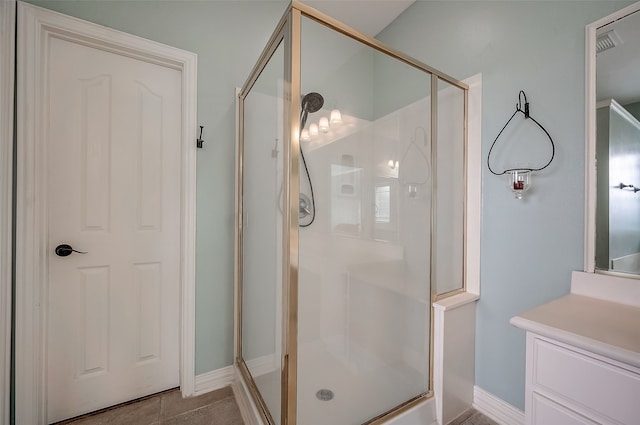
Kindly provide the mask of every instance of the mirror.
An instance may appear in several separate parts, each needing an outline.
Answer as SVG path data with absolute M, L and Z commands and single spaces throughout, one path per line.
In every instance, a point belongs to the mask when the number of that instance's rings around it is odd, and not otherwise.
M 640 276 L 640 84 L 638 84 L 640 72 L 640 2 L 639 2 L 587 26 L 587 187 L 587 208 L 585 256 L 585 269 L 589 272 L 600 271 Z

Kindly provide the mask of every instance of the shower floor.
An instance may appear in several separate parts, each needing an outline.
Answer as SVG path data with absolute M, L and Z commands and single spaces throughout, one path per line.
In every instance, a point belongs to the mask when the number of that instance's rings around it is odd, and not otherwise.
M 373 356 L 363 349 L 352 343 L 348 345 L 348 352 L 344 343 L 337 342 L 332 344 L 317 341 L 301 345 L 298 354 L 298 423 L 305 425 L 358 425 L 389 410 L 424 391 L 421 385 L 427 378 L 420 379 L 417 370 L 409 368 L 393 368 Z M 280 418 L 276 410 L 280 408 L 280 369 L 272 368 L 268 371 L 264 370 L 254 378 L 263 398 L 272 411 L 275 421 L 279 422 Z M 332 400 L 322 400 L 316 396 L 319 390 L 330 390 L 333 394 Z
M 302 344 L 299 350 L 298 366 L 298 423 L 309 425 L 360 424 L 388 410 L 421 393 L 415 370 L 393 368 L 372 356 L 360 347 L 350 344 L 348 354 L 344 349 L 340 350 L 340 344 L 331 345 L 320 342 Z M 320 400 L 315 394 L 322 389 L 332 390 L 334 397 L 328 401 Z M 402 398 L 403 393 L 408 396 Z M 412 393 L 411 386 L 415 387 Z

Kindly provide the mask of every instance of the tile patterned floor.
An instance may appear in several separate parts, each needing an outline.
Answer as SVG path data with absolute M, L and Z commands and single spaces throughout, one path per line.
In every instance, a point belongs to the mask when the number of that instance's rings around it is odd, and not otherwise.
M 228 387 L 193 398 L 182 399 L 179 390 L 171 390 L 139 400 L 93 414 L 70 420 L 57 423 L 56 425 L 179 425 L 183 424 L 196 425 L 243 425 L 239 410 L 230 387 Z
M 55 425 L 197 425 L 244 425 L 241 416 L 230 387 L 228 387 L 193 398 L 182 399 L 179 390 L 175 389 L 92 414 L 70 420 L 56 423 Z M 448 425 L 499 425 L 495 422 L 475 410 L 471 409 L 454 420 Z
M 498 425 L 498 423 L 490 419 L 484 415 L 474 409 L 470 409 L 450 423 L 449 425 Z

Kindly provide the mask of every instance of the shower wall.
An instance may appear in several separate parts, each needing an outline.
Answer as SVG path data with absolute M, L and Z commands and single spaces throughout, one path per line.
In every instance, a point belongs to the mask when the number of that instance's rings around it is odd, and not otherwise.
M 430 222 L 431 198 L 429 151 L 429 102 L 425 99 L 371 121 L 343 115 L 343 125 L 351 126 L 351 133 L 335 140 L 314 140 L 303 144 L 314 188 L 318 216 L 311 226 L 300 230 L 299 307 L 299 339 L 298 406 L 300 423 L 306 423 L 303 418 L 313 418 L 318 425 L 339 423 L 358 424 L 428 390 L 430 309 Z M 334 391 L 335 398 L 328 402 L 317 400 L 313 395 L 323 387 Z
M 407 281 L 416 288 L 402 288 L 397 275 L 430 277 L 430 222 L 431 200 L 430 130 L 429 122 L 431 98 L 427 97 L 372 121 L 345 117 L 345 121 L 352 120 L 353 133 L 336 140 L 302 142 L 314 185 L 318 215 L 314 224 L 300 232 L 300 300 L 300 342 L 321 340 L 337 352 L 348 352 L 349 339 L 366 340 L 366 333 L 376 333 L 393 325 L 385 315 L 374 315 L 360 328 L 349 313 L 354 290 L 359 295 L 366 287 L 383 299 L 389 292 L 406 290 L 413 295 L 417 291 L 423 291 L 418 298 L 428 306 L 430 295 L 427 281 Z M 436 191 L 442 213 L 438 222 L 439 236 L 435 242 L 442 250 L 436 282 L 439 294 L 462 288 L 462 232 L 464 184 L 464 158 L 463 93 L 452 87 L 444 87 L 439 93 L 438 151 L 441 162 L 437 175 L 439 184 Z M 381 193 L 388 197 L 388 204 L 380 206 L 375 197 Z M 385 281 L 384 275 L 392 275 L 391 282 Z
M 430 329 L 432 293 L 443 294 L 463 288 L 463 232 L 465 185 L 464 90 L 441 83 L 437 100 L 438 113 L 437 144 L 432 147 L 430 119 L 431 95 L 392 110 L 394 104 L 401 105 L 400 97 L 385 94 L 374 109 L 385 114 L 370 120 L 343 115 L 343 123 L 330 133 L 302 143 L 314 188 L 318 216 L 312 226 L 300 230 L 299 309 L 299 419 L 312 418 L 318 425 L 335 423 L 338 416 L 345 424 L 364 422 L 366 412 L 379 414 L 401 402 L 429 390 Z M 332 402 L 319 401 L 312 395 L 325 387 L 336 393 Z M 330 110 L 323 110 L 314 116 L 327 116 Z M 371 412 L 371 404 L 378 406 L 379 411 Z M 304 193 L 305 179 L 301 177 L 301 189 Z
M 321 340 L 339 352 L 346 352 L 350 337 L 363 343 L 367 340 L 365 333 L 380 330 L 392 324 L 384 315 L 371 318 L 366 327 L 360 326 L 349 313 L 350 297 L 365 296 L 361 293 L 370 286 L 371 293 L 382 297 L 405 290 L 410 292 L 421 291 L 420 299 L 425 303 L 429 301 L 428 281 L 389 282 L 383 276 L 395 274 L 429 276 L 429 233 L 431 200 L 429 155 L 429 103 L 425 99 L 373 121 L 353 119 L 354 131 L 345 137 L 332 141 L 303 143 L 314 186 L 318 215 L 313 225 L 300 231 L 300 311 L 300 343 Z M 402 156 L 403 164 L 395 166 Z M 393 161 L 395 169 L 389 166 L 389 160 Z

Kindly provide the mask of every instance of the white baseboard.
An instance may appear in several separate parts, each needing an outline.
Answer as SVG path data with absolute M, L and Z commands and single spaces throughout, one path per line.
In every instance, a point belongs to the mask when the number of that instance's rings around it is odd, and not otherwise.
M 260 419 L 261 417 L 256 407 L 250 398 L 249 391 L 243 378 L 240 372 L 237 368 L 234 368 L 235 378 L 232 387 L 233 392 L 244 423 L 248 425 L 264 425 L 264 422 Z
M 194 396 L 199 395 L 228 386 L 232 386 L 235 397 L 244 420 L 251 425 L 262 425 L 257 412 L 248 397 L 248 391 L 244 386 L 242 380 L 239 375 L 237 377 L 233 365 L 195 376 L 195 389 Z M 474 396 L 473 407 L 480 412 L 502 425 L 525 425 L 525 417 L 523 412 L 495 396 L 474 385 Z
M 194 396 L 200 395 L 205 393 L 229 386 L 231 386 L 244 423 L 248 425 L 264 425 L 257 410 L 250 399 L 249 395 L 249 391 L 239 371 L 233 366 L 229 366 L 195 376 L 195 389 Z
M 254 359 L 246 360 L 247 367 L 251 373 L 254 378 L 280 370 L 280 356 L 276 356 L 275 354 L 269 354 Z
M 485 391 L 477 386 L 474 386 L 474 398 L 473 407 L 478 411 L 502 425 L 525 425 L 525 417 L 524 412 L 507 403 L 501 399 Z
M 196 396 L 229 386 L 234 382 L 234 370 L 233 366 L 227 366 L 213 371 L 198 375 L 195 378 L 195 390 L 193 395 Z

